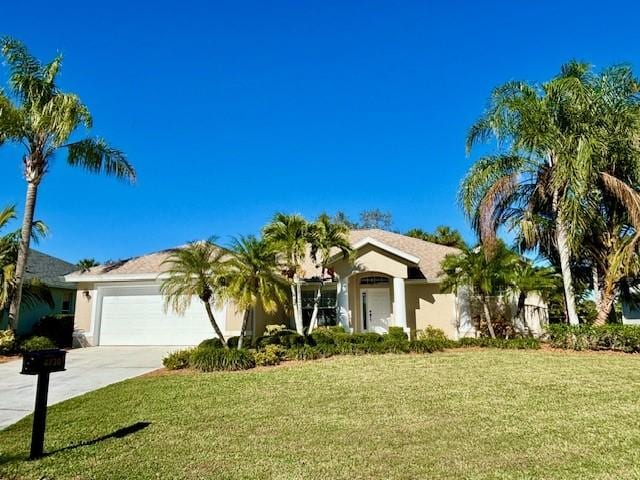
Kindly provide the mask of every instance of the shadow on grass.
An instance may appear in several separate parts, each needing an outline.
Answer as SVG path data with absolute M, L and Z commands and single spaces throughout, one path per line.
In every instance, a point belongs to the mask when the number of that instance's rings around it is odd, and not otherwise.
M 94 439 L 80 442 L 61 448 L 47 452 L 45 452 L 42 458 L 50 456 L 60 452 L 72 450 L 83 447 L 93 445 L 112 438 L 122 438 L 142 430 L 149 426 L 151 422 L 136 422 L 134 424 L 121 428 L 110 433 Z M 0 455 L 0 465 L 10 463 L 17 460 L 28 460 L 28 455 Z
M 81 442 L 48 452 L 46 452 L 44 456 L 49 456 L 61 452 L 75 449 L 96 444 L 103 441 L 113 438 L 123 438 L 131 434 L 135 433 L 144 429 L 150 425 L 150 422 L 137 422 L 133 424 L 119 429 L 111 433 L 91 440 Z

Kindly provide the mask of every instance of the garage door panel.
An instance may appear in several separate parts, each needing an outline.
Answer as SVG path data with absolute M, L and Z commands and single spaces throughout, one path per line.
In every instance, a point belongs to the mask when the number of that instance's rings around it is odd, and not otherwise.
M 206 338 L 213 338 L 215 334 L 201 302 L 197 299 L 193 300 L 184 315 L 179 315 L 169 309 L 166 313 L 163 307 L 163 296 L 157 293 L 157 289 L 137 289 L 132 288 L 130 292 L 123 288 L 111 294 L 105 293 L 102 299 L 100 337 L 100 345 L 194 345 Z M 224 331 L 225 308 L 213 311 L 218 323 Z

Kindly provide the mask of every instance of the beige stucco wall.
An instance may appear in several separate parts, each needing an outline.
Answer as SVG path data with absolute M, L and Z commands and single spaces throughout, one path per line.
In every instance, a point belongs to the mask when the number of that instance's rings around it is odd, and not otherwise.
M 275 313 L 266 313 L 262 307 L 263 306 L 259 303 L 256 308 L 254 316 L 255 326 L 255 332 L 256 336 L 260 336 L 264 334 L 266 325 L 276 324 L 279 325 L 283 324 L 288 325 L 289 323 L 289 315 L 285 312 L 283 308 L 278 309 Z
M 92 284 L 78 284 L 77 288 L 76 297 L 75 320 L 75 329 L 81 330 L 87 332 L 91 330 L 91 315 L 93 303 L 96 296 L 95 286 Z M 88 296 L 84 293 L 88 291 Z
M 386 252 L 382 252 L 376 247 L 368 245 L 358 250 L 357 258 L 352 263 L 344 259 L 337 262 L 333 267 L 340 277 L 345 277 L 350 274 L 360 272 L 378 272 L 386 274 L 392 277 L 407 278 L 408 272 L 406 262 Z
M 405 288 L 407 319 L 408 326 L 413 329 L 422 330 L 429 326 L 443 330 L 448 337 L 456 340 L 458 335 L 457 323 L 455 313 L 455 295 L 451 293 L 441 293 L 440 288 L 438 284 L 425 284 L 407 284 Z

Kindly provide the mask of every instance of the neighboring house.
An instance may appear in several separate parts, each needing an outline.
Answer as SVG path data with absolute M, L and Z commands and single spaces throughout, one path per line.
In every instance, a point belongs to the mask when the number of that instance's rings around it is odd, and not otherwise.
M 440 264 L 446 255 L 457 253 L 457 249 L 382 230 L 351 230 L 350 239 L 354 252 L 349 260 L 339 255 L 331 259 L 329 275 L 324 281 L 320 306 L 320 324 L 341 324 L 350 332 L 373 331 L 383 333 L 391 326 L 399 326 L 408 331 L 432 326 L 441 329 L 451 338 L 476 335 L 475 328 L 470 317 L 467 298 L 440 292 Z M 213 330 L 199 301 L 195 300 L 183 317 L 164 309 L 160 286 L 166 267 L 163 263 L 171 253 L 171 249 L 67 275 L 65 280 L 77 283 L 76 314 L 76 328 L 88 345 L 191 345 L 213 336 Z M 308 257 L 304 264 L 303 315 L 308 323 L 313 306 L 313 295 L 322 275 L 320 270 Z M 228 303 L 214 312 L 220 326 L 228 336 L 239 335 L 242 316 Z M 284 314 L 268 316 L 259 310 L 252 313 L 250 333 L 261 336 L 267 323 L 292 323 Z M 531 323 L 537 320 L 533 318 L 526 320 L 532 330 Z
M 622 323 L 626 325 L 640 325 L 640 305 L 622 301 Z
M 31 249 L 29 253 L 25 276 L 26 281 L 37 279 L 49 289 L 54 303 L 53 308 L 45 303 L 30 304 L 23 302 L 20 311 L 20 317 L 18 331 L 19 335 L 28 335 L 35 324 L 43 316 L 62 313 L 73 314 L 75 309 L 76 284 L 65 281 L 64 276 L 77 269 L 76 265 L 38 251 Z M 7 318 L 5 314 L 2 327 L 6 325 Z

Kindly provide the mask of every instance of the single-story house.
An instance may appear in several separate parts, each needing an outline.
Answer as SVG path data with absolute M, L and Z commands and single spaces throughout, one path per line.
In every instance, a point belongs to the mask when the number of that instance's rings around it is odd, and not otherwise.
M 391 326 L 399 326 L 408 331 L 425 329 L 428 325 L 441 329 L 451 338 L 476 335 L 466 297 L 440 291 L 440 264 L 447 254 L 457 254 L 457 249 L 378 229 L 351 230 L 350 239 L 354 254 L 348 259 L 338 255 L 331 259 L 329 273 L 324 279 L 321 271 L 308 257 L 303 266 L 304 283 L 302 289 L 303 316 L 308 323 L 313 307 L 314 292 L 322 279 L 319 321 L 320 325 L 340 324 L 349 332 L 373 331 L 383 333 Z M 86 345 L 191 345 L 213 336 L 213 330 L 199 301 L 195 299 L 184 316 L 164 310 L 160 286 L 167 266 L 162 264 L 171 253 L 170 249 L 67 275 L 65 280 L 77 284 L 76 311 L 76 328 Z M 214 312 L 222 331 L 229 336 L 238 335 L 243 315 L 231 305 L 227 304 Z M 249 334 L 261 335 L 267 324 L 292 323 L 286 314 L 268 315 L 258 309 L 252 313 Z M 528 318 L 529 328 L 539 332 L 539 321 L 534 327 Z
M 58 314 L 73 314 L 75 309 L 76 289 L 75 283 L 66 281 L 64 276 L 77 269 L 76 265 L 36 250 L 30 248 L 25 275 L 25 281 L 39 280 L 48 289 L 53 301 L 53 307 L 46 303 L 40 302 L 34 304 L 30 303 L 25 303 L 21 306 L 18 330 L 18 335 L 26 335 L 30 333 L 34 325 L 44 316 Z M 7 320 L 7 314 L 2 319 L 1 326 L 5 328 Z

